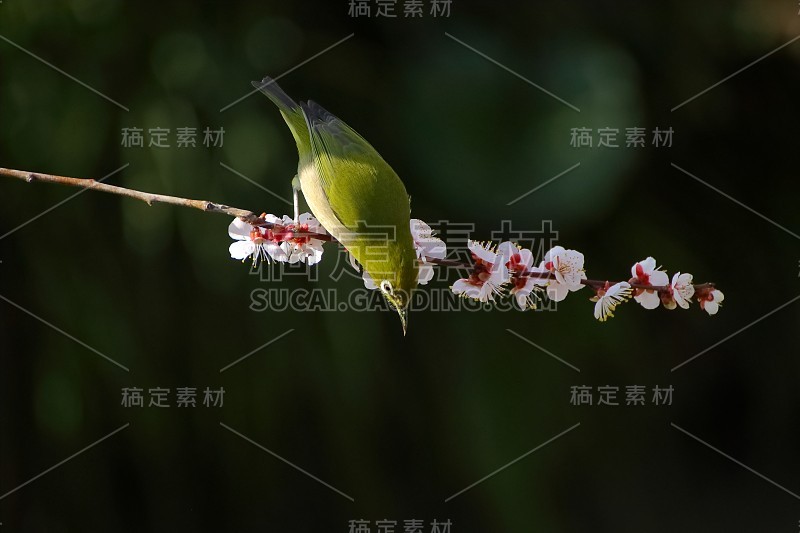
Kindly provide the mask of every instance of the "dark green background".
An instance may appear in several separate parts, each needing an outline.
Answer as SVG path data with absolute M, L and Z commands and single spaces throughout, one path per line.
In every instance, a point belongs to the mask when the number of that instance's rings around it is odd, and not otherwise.
M 800 491 L 797 303 L 773 315 L 671 374 L 670 369 L 793 298 L 800 290 L 797 239 L 671 167 L 673 162 L 795 232 L 799 231 L 797 165 L 800 43 L 794 43 L 674 112 L 669 109 L 800 34 L 796 1 L 656 2 L 453 2 L 451 18 L 415 20 L 348 18 L 348 0 L 256 3 L 76 1 L 51 4 L 5 0 L 0 5 L 0 33 L 124 105 L 128 113 L 0 40 L 0 166 L 80 177 L 100 177 L 129 162 L 109 183 L 282 214 L 284 204 L 221 167 L 220 161 L 285 196 L 297 161 L 291 136 L 270 101 L 257 94 L 220 113 L 265 73 L 275 77 L 353 32 L 356 36 L 280 80 L 289 95 L 317 100 L 366 136 L 404 178 L 417 218 L 476 223 L 476 238 L 488 238 L 504 218 L 527 230 L 551 219 L 563 245 L 585 252 L 590 278 L 625 278 L 632 262 L 653 254 L 669 271 L 691 271 L 697 281 L 716 281 L 728 297 L 718 316 L 625 305 L 607 325 L 594 321 L 587 289 L 570 297 L 554 313 L 416 312 L 406 338 L 391 313 L 251 312 L 251 290 L 269 286 L 228 257 L 225 217 L 87 192 L 0 240 L 0 294 L 130 368 L 128 374 L 3 301 L 0 306 L 0 495 L 128 422 L 130 427 L 0 502 L 0 521 L 5 531 L 215 531 L 346 532 L 348 519 L 451 519 L 454 531 L 797 531 L 800 501 L 669 426 L 675 423 L 796 493 Z M 674 385 L 675 405 L 661 408 L 570 407 L 569 388 L 581 385 Z M 119 389 L 129 387 L 225 386 L 227 393 L 222 409 L 124 409 Z M 673 148 L 577 150 L 568 146 L 571 127 L 674 127 Z M 225 127 L 225 147 L 157 150 L 120 147 L 121 127 Z M 6 233 L 77 191 L 29 183 L 0 179 L 0 234 Z M 344 295 L 361 285 L 356 279 L 330 280 L 337 252 L 330 247 L 316 283 L 296 279 L 278 282 L 290 288 L 334 287 Z M 354 497 L 352 503 L 223 429 L 221 421 Z M 450 39 L 447 31 L 580 108 L 579 114 Z M 448 503 L 444 499 L 580 421 L 578 428 Z M 219 369 L 292 327 L 296 331 L 222 374 Z M 511 335 L 509 327 L 582 369 L 579 374 Z M 510 207 L 506 203 L 578 162 L 582 166 Z

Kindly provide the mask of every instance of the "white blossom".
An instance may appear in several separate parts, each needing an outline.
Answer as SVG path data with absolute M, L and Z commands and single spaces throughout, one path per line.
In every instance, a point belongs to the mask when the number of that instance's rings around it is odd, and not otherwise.
M 615 316 L 613 312 L 618 305 L 628 300 L 632 294 L 632 290 L 630 286 L 627 282 L 621 282 L 613 285 L 613 286 L 598 290 L 598 293 L 595 299 L 594 315 L 597 320 L 604 322 L 609 318 Z
M 534 276 L 537 274 L 543 274 L 548 271 L 533 266 L 534 260 L 532 252 L 528 249 L 522 248 L 510 242 L 504 242 L 499 245 L 497 254 L 506 260 L 505 264 L 511 275 L 510 281 L 511 285 L 510 294 L 514 297 L 517 304 L 522 310 L 535 309 L 535 304 L 532 296 L 535 292 L 548 284 L 548 278 Z
M 630 282 L 642 285 L 651 286 L 665 286 L 669 285 L 669 278 L 666 272 L 657 268 L 655 259 L 651 257 L 647 258 L 634 264 L 631 269 L 632 275 Z M 634 299 L 646 309 L 655 309 L 660 304 L 661 300 L 657 291 L 652 289 L 636 288 L 634 292 Z
M 447 253 L 446 244 L 440 239 L 433 236 L 433 232 L 429 225 L 418 219 L 410 219 L 410 228 L 419 265 L 418 283 L 425 286 L 434 276 L 434 272 L 433 267 L 428 260 L 431 259 L 444 259 Z
M 674 309 L 679 306 L 684 309 L 689 309 L 690 301 L 694 294 L 693 277 L 690 273 L 678 273 L 674 274 L 670 285 L 668 294 L 662 296 L 662 302 L 667 309 Z
M 229 236 L 237 241 L 229 246 L 229 252 L 232 258 L 243 261 L 252 256 L 253 265 L 256 267 L 259 261 L 270 262 L 270 260 L 284 262 L 288 260 L 288 257 L 278 244 L 267 238 L 267 233 L 262 229 L 247 223 L 236 217 L 229 227 Z
M 282 232 L 273 232 L 274 236 L 281 241 L 280 246 L 287 256 L 289 263 L 303 262 L 309 265 L 313 265 L 321 261 L 324 241 L 307 235 L 296 236 L 296 233 L 308 234 L 310 233 L 325 234 L 326 232 L 317 219 L 309 213 L 300 214 L 296 225 L 291 217 L 284 215 L 281 225 L 283 226 Z
M 455 293 L 484 302 L 493 301 L 495 296 L 501 293 L 501 287 L 508 281 L 509 273 L 504 260 L 488 245 L 483 245 L 475 241 L 469 240 L 468 246 L 475 262 L 472 272 L 468 278 L 457 280 L 450 289 Z
M 719 290 L 715 289 L 706 294 L 702 298 L 698 298 L 701 309 L 705 310 L 710 315 L 715 315 L 721 306 L 721 303 L 724 299 L 724 294 Z
M 270 214 L 262 214 L 262 218 L 272 227 L 258 227 L 236 218 L 229 226 L 229 236 L 237 241 L 230 245 L 229 250 L 232 258 L 243 260 L 252 257 L 254 266 L 260 261 L 268 262 L 272 261 L 293 263 L 302 262 L 312 265 L 320 262 L 323 251 L 323 240 L 306 235 L 312 233 L 325 234 L 325 230 L 310 213 L 300 215 L 297 224 L 288 216 L 280 218 Z
M 544 259 L 541 263 L 539 268 L 553 273 L 555 278 L 549 280 L 547 287 L 548 298 L 556 302 L 564 300 L 569 293 L 583 288 L 581 281 L 587 279 L 584 270 L 584 255 L 576 250 L 567 250 L 560 246 L 556 246 L 546 253 Z

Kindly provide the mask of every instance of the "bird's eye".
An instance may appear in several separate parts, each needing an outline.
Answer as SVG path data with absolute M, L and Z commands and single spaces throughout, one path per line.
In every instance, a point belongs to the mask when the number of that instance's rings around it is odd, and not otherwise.
M 388 280 L 383 280 L 381 283 L 380 287 L 383 292 L 392 295 L 393 293 L 393 288 L 391 282 Z

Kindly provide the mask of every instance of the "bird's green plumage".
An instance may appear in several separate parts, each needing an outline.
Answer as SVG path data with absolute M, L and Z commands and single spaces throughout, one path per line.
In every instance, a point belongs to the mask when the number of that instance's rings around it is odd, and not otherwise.
M 395 172 L 368 142 L 344 122 L 313 102 L 297 103 L 287 96 L 273 80 L 267 78 L 252 84 L 265 94 L 278 106 L 296 141 L 299 153 L 298 174 L 303 194 L 313 213 L 326 229 L 347 248 L 378 285 L 387 281 L 394 294 L 384 293 L 389 301 L 401 311 L 405 310 L 412 291 L 417 286 L 418 264 L 410 230 L 410 202 L 405 186 Z

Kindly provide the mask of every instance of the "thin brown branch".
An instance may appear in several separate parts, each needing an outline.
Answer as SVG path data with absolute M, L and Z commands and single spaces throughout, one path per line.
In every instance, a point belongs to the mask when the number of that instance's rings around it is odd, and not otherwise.
M 93 190 L 140 200 L 151 206 L 158 203 L 191 208 L 206 212 L 223 214 L 238 218 L 254 226 L 272 228 L 277 225 L 266 221 L 263 217 L 251 211 L 204 200 L 195 200 L 172 196 L 150 193 L 107 184 L 94 179 L 76 178 L 3 168 L 0 168 L 0 175 L 32 183 L 40 182 L 57 184 Z M 425 258 L 428 262 L 442 266 L 468 269 L 473 268 L 471 264 L 447 259 Z M 330 234 L 308 233 L 296 232 L 294 237 L 311 237 L 325 241 L 337 242 Z M 608 283 L 612 285 L 617 282 L 585 279 L 581 281 L 582 284 L 596 289 L 604 287 Z M 518 275 L 552 280 L 555 276 L 550 272 L 541 273 L 524 271 Z M 653 286 L 631 283 L 631 288 L 661 291 L 669 291 L 669 286 Z M 694 284 L 695 291 L 714 289 L 714 283 Z
M 218 213 L 240 218 L 247 222 L 256 222 L 261 220 L 259 216 L 251 211 L 232 207 L 223 204 L 202 200 L 195 200 L 165 195 L 149 193 L 103 183 L 93 179 L 76 178 L 3 168 L 0 168 L 0 176 L 15 178 L 30 183 L 42 182 L 47 183 L 52 183 L 85 189 L 90 189 L 98 191 L 136 199 L 144 202 L 151 206 L 158 203 L 198 209 L 205 212 Z

